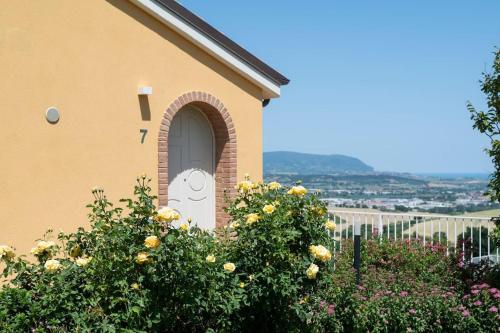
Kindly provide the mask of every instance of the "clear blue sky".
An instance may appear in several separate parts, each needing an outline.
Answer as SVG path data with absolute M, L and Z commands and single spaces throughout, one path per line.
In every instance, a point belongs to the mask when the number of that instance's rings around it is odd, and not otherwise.
M 477 106 L 484 107 L 484 99 L 479 86 L 480 74 L 490 66 L 494 46 L 500 46 L 500 0 L 472 1 L 468 0 L 360 1 L 337 1 L 331 0 L 311 1 L 270 0 L 235 1 L 181 0 L 183 4 L 240 44 L 291 79 L 290 85 L 283 87 L 281 99 L 271 101 L 264 114 L 264 151 L 287 150 L 315 153 L 340 153 L 357 157 L 381 171 L 436 172 L 487 172 L 492 169 L 490 161 L 483 151 L 488 142 L 484 137 L 471 129 L 471 122 L 465 107 L 466 100 L 470 100 Z

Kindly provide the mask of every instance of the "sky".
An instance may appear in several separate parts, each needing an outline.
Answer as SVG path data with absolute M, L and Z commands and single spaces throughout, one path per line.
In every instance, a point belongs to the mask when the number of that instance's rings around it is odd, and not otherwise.
M 492 0 L 345 1 L 329 0 L 308 1 L 286 0 L 218 1 L 198 0 L 180 0 L 181 3 L 291 80 L 290 85 L 282 87 L 282 97 L 271 101 L 264 111 L 264 151 L 286 150 L 322 154 L 343 154 L 359 158 L 379 171 L 452 173 L 457 172 L 491 172 L 492 165 L 484 150 L 488 145 L 488 139 L 474 130 L 465 103 L 469 100 L 479 109 L 485 109 L 485 98 L 480 89 L 481 73 L 490 68 L 495 47 L 500 47 L 500 0 Z

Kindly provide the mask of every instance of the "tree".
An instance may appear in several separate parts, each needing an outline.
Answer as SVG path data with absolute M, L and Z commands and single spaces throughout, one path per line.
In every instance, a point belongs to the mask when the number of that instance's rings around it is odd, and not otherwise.
M 481 111 L 476 109 L 471 102 L 467 102 L 467 107 L 471 114 L 471 118 L 474 123 L 472 127 L 490 138 L 490 147 L 485 150 L 491 158 L 494 166 L 494 171 L 490 177 L 487 193 L 493 201 L 500 202 L 500 49 L 497 48 L 494 54 L 494 59 L 491 73 L 483 73 L 483 79 L 480 81 L 482 90 L 486 96 L 488 111 Z M 494 232 L 494 237 L 498 245 L 500 245 L 500 217 L 495 219 L 497 227 Z

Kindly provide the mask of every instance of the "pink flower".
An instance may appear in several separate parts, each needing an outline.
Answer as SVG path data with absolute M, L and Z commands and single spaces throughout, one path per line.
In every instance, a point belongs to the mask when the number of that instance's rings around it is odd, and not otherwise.
M 404 297 L 408 296 L 408 292 L 406 291 L 401 291 L 399 295 L 402 297 Z
M 492 313 L 496 313 L 498 312 L 498 308 L 495 306 L 493 306 L 489 308 L 488 311 Z
M 483 303 L 479 300 L 477 300 L 477 301 L 473 303 L 473 304 L 477 306 L 481 306 L 482 304 Z
M 480 293 L 480 290 L 478 289 L 473 289 L 472 291 L 471 289 L 471 294 L 476 295 Z
M 411 309 L 410 308 L 409 313 L 413 315 L 416 314 L 417 311 L 415 309 Z
M 466 317 L 470 316 L 470 312 L 468 310 L 464 310 L 462 313 L 463 316 Z
M 464 300 L 470 298 L 470 295 L 468 294 L 465 295 L 461 298 Z
M 498 292 L 494 294 L 493 297 L 496 299 L 500 298 L 500 292 L 499 294 Z
M 489 289 L 489 292 L 492 294 L 494 294 L 498 292 L 498 289 L 496 288 L 493 288 Z
M 322 307 L 325 306 L 326 302 L 322 300 L 322 302 L 321 300 L 319 304 L 320 308 L 324 308 Z
M 328 315 L 330 316 L 334 314 L 334 310 L 335 306 L 332 304 L 331 303 L 328 307 L 327 312 Z
M 366 290 L 366 288 L 361 285 L 359 285 L 357 286 L 358 290 Z
M 479 285 L 479 288 L 482 289 L 488 289 L 490 286 L 486 283 L 481 283 L 483 284 Z

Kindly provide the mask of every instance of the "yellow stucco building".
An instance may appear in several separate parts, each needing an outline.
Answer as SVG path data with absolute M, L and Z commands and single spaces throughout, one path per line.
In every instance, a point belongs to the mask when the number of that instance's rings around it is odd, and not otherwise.
M 136 176 L 144 172 L 153 178 L 153 185 L 161 206 L 169 205 L 180 211 L 184 219 L 191 215 L 205 228 L 224 223 L 223 202 L 224 191 L 233 191 L 234 184 L 247 172 L 257 179 L 262 178 L 262 121 L 263 103 L 280 96 L 280 87 L 287 84 L 288 80 L 173 0 L 80 0 L 2 1 L 0 16 L 0 157 L 0 244 L 12 244 L 25 253 L 47 229 L 70 231 L 86 223 L 86 204 L 91 200 L 90 191 L 93 186 L 103 186 L 112 202 L 129 195 Z

